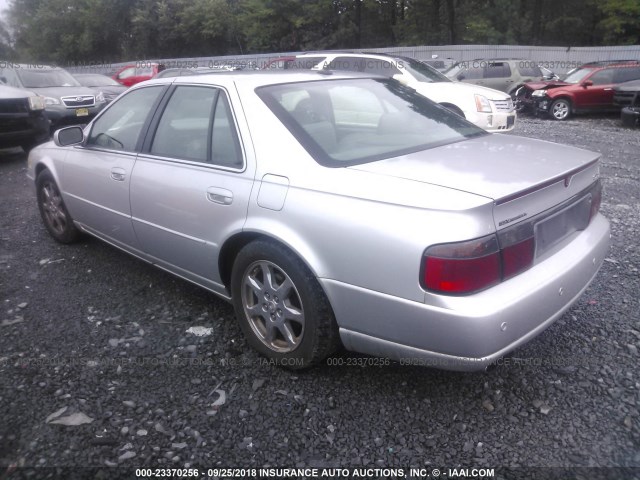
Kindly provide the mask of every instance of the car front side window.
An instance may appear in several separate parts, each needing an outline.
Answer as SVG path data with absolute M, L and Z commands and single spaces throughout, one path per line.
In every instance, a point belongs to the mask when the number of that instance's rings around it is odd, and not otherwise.
M 163 86 L 152 86 L 131 91 L 114 103 L 94 122 L 86 144 L 87 146 L 134 152 L 136 148 L 142 128 L 164 88 Z
M 614 69 L 604 69 L 594 73 L 589 79 L 593 85 L 604 85 L 613 83 L 613 79 Z

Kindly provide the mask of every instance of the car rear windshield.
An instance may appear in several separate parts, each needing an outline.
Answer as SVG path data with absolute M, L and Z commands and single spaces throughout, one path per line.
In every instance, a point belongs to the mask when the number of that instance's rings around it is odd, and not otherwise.
M 316 161 L 325 166 L 340 167 L 364 163 L 398 156 L 444 145 L 483 135 L 487 133 L 449 110 L 434 103 L 394 80 L 363 78 L 304 82 L 283 84 L 261 87 L 256 90 L 260 97 Z
M 16 71 L 24 88 L 40 88 L 51 87 L 80 86 L 77 80 L 72 77 L 69 73 L 61 69 L 55 69 L 44 68 L 40 69 L 21 69 Z

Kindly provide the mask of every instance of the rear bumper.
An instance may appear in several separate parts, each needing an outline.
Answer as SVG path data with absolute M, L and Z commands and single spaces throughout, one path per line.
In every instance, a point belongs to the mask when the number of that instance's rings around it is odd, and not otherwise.
M 601 215 L 597 215 L 586 230 L 575 234 L 571 241 L 527 271 L 490 289 L 471 296 L 446 298 L 445 308 L 411 301 L 327 279 L 320 279 L 332 305 L 339 325 L 341 338 L 346 348 L 363 353 L 391 358 L 405 364 L 432 366 L 444 369 L 470 371 L 483 369 L 514 349 L 530 340 L 547 328 L 575 303 L 594 278 L 608 252 L 610 239 L 609 222 Z

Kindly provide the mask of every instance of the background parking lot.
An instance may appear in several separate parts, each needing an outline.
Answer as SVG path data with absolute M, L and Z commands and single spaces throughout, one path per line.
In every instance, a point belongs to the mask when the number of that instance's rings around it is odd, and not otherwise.
M 277 466 L 282 467 L 421 467 L 640 466 L 640 380 L 638 373 L 640 338 L 640 257 L 638 252 L 640 195 L 640 131 L 621 128 L 618 116 L 579 117 L 563 122 L 522 116 L 512 134 L 569 144 L 601 152 L 604 193 L 602 212 L 612 221 L 612 247 L 599 276 L 576 305 L 546 332 L 484 373 L 455 373 L 383 362 L 344 352 L 311 370 L 295 373 L 274 367 L 246 345 L 230 306 L 207 292 L 89 237 L 69 247 L 56 244 L 42 227 L 32 187 L 25 175 L 26 161 L 22 153 L 0 152 L 0 404 L 0 476 L 11 466 L 243 467 Z

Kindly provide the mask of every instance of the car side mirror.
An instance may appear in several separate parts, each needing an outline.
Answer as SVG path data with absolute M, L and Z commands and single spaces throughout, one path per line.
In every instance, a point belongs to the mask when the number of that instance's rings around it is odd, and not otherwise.
M 57 130 L 53 136 L 54 143 L 58 146 L 63 147 L 82 143 L 84 139 L 84 134 L 82 128 L 78 126 L 72 126 Z
M 4 84 L 7 84 L 7 80 L 6 77 L 2 76 L 0 76 L 0 82 Z
M 585 88 L 593 85 L 593 82 L 591 80 L 587 80 L 581 83 L 582 87 Z
M 456 77 L 458 81 L 462 81 L 467 77 L 463 74 L 460 74 Z

